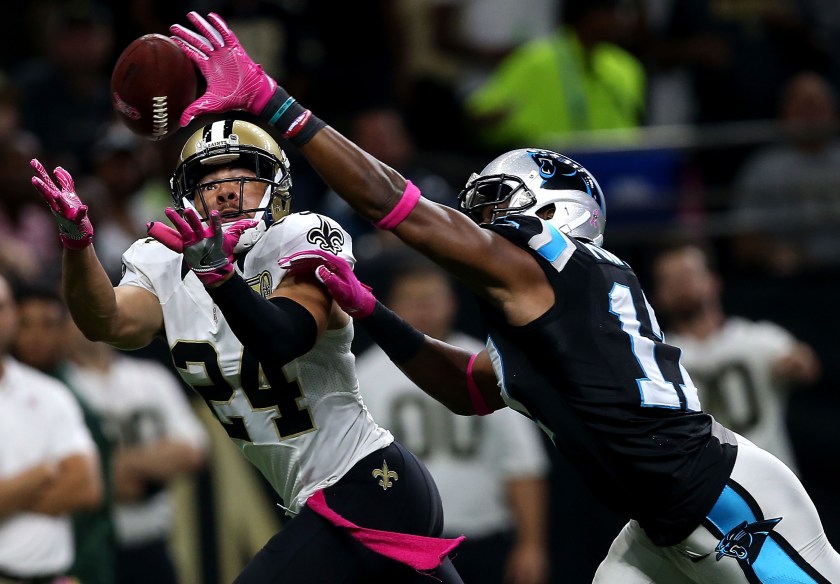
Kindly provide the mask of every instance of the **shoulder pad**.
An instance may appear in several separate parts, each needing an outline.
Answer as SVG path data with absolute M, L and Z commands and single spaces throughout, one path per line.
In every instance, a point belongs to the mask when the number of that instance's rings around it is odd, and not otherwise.
M 522 247 L 528 248 L 536 252 L 554 266 L 558 271 L 562 269 L 577 249 L 573 241 L 548 222 L 535 217 L 518 215 L 499 219 L 486 227 Z

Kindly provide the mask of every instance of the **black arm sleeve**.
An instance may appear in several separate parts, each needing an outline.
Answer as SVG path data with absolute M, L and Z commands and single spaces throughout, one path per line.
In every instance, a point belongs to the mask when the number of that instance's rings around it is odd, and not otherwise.
M 313 347 L 317 339 L 317 323 L 311 313 L 301 305 L 288 298 L 275 298 L 267 300 L 250 288 L 241 276 L 236 274 L 218 287 L 206 288 L 212 299 L 221 310 L 234 333 L 246 349 L 254 355 L 264 365 L 269 363 L 281 366 L 306 353 Z
M 370 335 L 374 342 L 379 345 L 393 362 L 399 364 L 413 357 L 423 346 L 426 336 L 406 322 L 400 317 L 377 300 L 373 311 L 368 317 L 355 321 L 361 324 Z

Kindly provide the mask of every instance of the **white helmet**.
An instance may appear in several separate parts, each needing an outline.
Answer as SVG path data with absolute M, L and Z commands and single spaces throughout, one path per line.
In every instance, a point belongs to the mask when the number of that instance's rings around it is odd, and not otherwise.
M 473 174 L 459 195 L 460 209 L 478 223 L 483 222 L 484 208 L 493 207 L 492 219 L 517 214 L 534 216 L 553 204 L 554 214 L 548 221 L 562 232 L 572 237 L 585 239 L 601 247 L 605 228 L 606 210 L 604 196 L 595 178 L 577 162 L 553 151 L 529 148 L 510 151 L 494 159 L 478 174 Z
M 181 152 L 178 165 L 170 181 L 170 189 L 176 207 L 180 209 L 202 206 L 203 216 L 209 215 L 200 187 L 202 178 L 219 167 L 230 166 L 242 167 L 253 171 L 257 177 L 240 179 L 239 209 L 234 215 L 255 212 L 254 218 L 267 227 L 290 212 L 290 196 L 291 180 L 288 159 L 277 143 L 265 130 L 251 123 L 240 120 L 221 120 L 205 126 L 194 133 L 186 142 Z M 257 208 L 244 209 L 241 190 L 247 180 L 266 184 L 264 195 Z

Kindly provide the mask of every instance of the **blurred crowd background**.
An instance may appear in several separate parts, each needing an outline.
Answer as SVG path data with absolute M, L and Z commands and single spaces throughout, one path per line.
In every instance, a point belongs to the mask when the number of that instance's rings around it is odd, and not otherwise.
M 605 247 L 633 265 L 656 309 L 657 257 L 677 244 L 691 243 L 704 251 L 724 314 L 773 323 L 810 349 L 818 365 L 784 386 L 792 391 L 768 398 L 739 387 L 751 399 L 778 399 L 798 473 L 817 504 L 830 539 L 840 543 L 840 375 L 837 292 L 840 287 L 840 152 L 837 93 L 840 82 L 840 3 L 830 0 L 372 0 L 357 3 L 316 0 L 122 0 L 118 2 L 35 0 L 0 7 L 4 27 L 0 49 L 0 270 L 18 288 L 57 288 L 62 254 L 53 220 L 30 183 L 29 159 L 37 156 L 49 169 L 61 164 L 75 176 L 78 194 L 90 207 L 97 253 L 116 283 L 120 276 L 120 255 L 171 202 L 167 186 L 182 144 L 198 123 L 156 143 L 133 135 L 114 118 L 109 87 L 111 70 L 122 49 L 141 34 L 166 32 L 190 10 L 221 13 L 254 59 L 317 115 L 419 185 L 426 196 L 452 207 L 467 178 L 504 150 L 524 146 L 554 149 L 576 159 L 596 175 L 608 201 Z M 182 387 L 211 440 L 205 463 L 168 484 L 176 508 L 168 536 L 182 584 L 226 583 L 283 521 L 275 497 L 229 445 L 202 403 Z M 551 582 L 587 582 L 622 522 L 589 498 L 575 475 L 549 448 L 549 551 Z M 311 210 L 333 216 L 353 235 L 359 273 L 383 295 L 406 252 L 393 237 L 374 231 L 325 186 L 293 148 L 281 142 L 292 160 L 293 211 Z M 479 339 L 484 334 L 469 302 L 461 302 L 456 328 Z M 126 356 L 152 358 L 172 369 L 165 343 Z M 751 411 L 729 413 L 749 426 Z M 358 354 L 370 343 L 358 333 Z

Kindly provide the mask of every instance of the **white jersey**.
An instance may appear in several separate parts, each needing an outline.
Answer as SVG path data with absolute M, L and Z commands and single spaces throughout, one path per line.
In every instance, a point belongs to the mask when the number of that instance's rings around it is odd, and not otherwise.
M 547 460 L 538 430 L 531 420 L 506 407 L 487 416 L 458 416 L 418 388 L 396 367 L 379 347 L 374 346 L 358 358 L 357 367 L 360 387 L 368 408 L 376 419 L 388 427 L 400 441 L 423 461 L 434 478 L 442 498 L 446 533 L 479 537 L 514 528 L 513 520 L 507 500 L 506 481 L 514 478 L 542 476 L 547 472 Z M 448 343 L 478 352 L 484 348 L 479 341 L 460 333 L 446 339 Z
M 56 463 L 69 456 L 81 454 L 96 456 L 96 447 L 85 424 L 81 408 L 69 389 L 55 379 L 10 358 L 3 359 L 4 373 L 0 379 L 0 478 L 10 478 L 42 463 Z M 73 535 L 69 514 L 57 516 L 22 512 L 6 516 L 0 522 L 0 570 L 24 576 L 65 572 L 74 560 Z
M 210 443 L 203 427 L 193 412 L 178 380 L 162 364 L 146 359 L 117 355 L 106 372 L 98 368 L 71 366 L 67 368 L 67 380 L 101 417 L 109 435 L 116 437 L 120 448 L 136 448 L 150 445 L 163 440 L 171 440 L 187 444 L 197 449 L 203 449 Z M 118 540 L 125 545 L 136 545 L 164 538 L 168 535 L 172 521 L 171 503 L 166 489 L 161 489 L 150 497 L 137 502 L 117 503 L 114 507 L 114 522 Z
M 241 344 L 197 277 L 183 265 L 183 257 L 150 238 L 135 243 L 124 254 L 125 273 L 119 285 L 136 285 L 156 294 L 163 310 L 166 335 L 176 368 L 185 380 L 201 395 L 239 449 L 263 474 L 293 514 L 297 512 L 311 494 L 338 481 L 361 458 L 392 443 L 393 436 L 374 422 L 361 401 L 350 347 L 353 336 L 352 322 L 342 329 L 324 331 L 310 352 L 285 365 L 281 379 L 266 379 L 258 362 Z M 278 264 L 278 259 L 301 250 L 322 249 L 354 263 L 350 236 L 331 219 L 312 213 L 296 213 L 274 224 L 259 238 L 236 269 L 248 283 L 265 297 L 271 294 L 286 273 Z
M 754 322 L 733 316 L 727 319 L 721 329 L 709 337 L 701 340 L 672 333 L 666 334 L 667 342 L 682 349 L 682 363 L 698 388 L 703 410 L 710 413 L 725 426 L 774 454 L 790 467 L 795 468 L 793 455 L 786 424 L 786 383 L 772 375 L 772 364 L 791 351 L 796 341 L 792 335 L 777 325 L 769 322 Z

